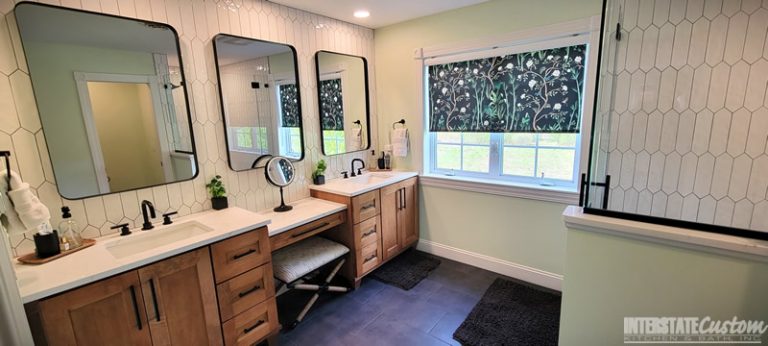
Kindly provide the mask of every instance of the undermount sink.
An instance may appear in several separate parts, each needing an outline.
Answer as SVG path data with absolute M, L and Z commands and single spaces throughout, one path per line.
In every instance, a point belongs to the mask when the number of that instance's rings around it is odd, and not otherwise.
M 343 182 L 365 185 L 371 183 L 377 183 L 393 177 L 393 174 L 377 173 L 368 173 L 370 174 L 365 174 L 350 178 L 342 181 Z
M 213 229 L 202 224 L 196 221 L 188 221 L 186 222 L 172 225 L 159 227 L 148 231 L 137 231 L 132 235 L 121 238 L 105 244 L 106 250 L 116 258 L 121 258 L 173 243 L 182 240 L 212 231 Z

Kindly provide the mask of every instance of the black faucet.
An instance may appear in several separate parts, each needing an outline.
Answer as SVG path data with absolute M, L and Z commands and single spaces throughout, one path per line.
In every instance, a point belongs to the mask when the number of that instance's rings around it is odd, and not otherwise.
M 155 208 L 151 202 L 147 200 L 143 200 L 141 203 L 142 214 L 143 218 L 143 225 L 142 230 L 150 230 L 154 228 L 153 224 L 150 220 L 149 216 L 154 219 L 156 216 Z M 149 210 L 149 215 L 147 214 Z
M 365 168 L 365 163 L 362 159 L 356 158 L 351 161 L 351 177 L 355 177 L 357 175 L 362 175 L 362 173 L 361 169 L 364 168 Z M 359 162 L 362 164 L 362 168 L 358 168 L 357 173 L 356 175 L 355 171 L 355 162 Z

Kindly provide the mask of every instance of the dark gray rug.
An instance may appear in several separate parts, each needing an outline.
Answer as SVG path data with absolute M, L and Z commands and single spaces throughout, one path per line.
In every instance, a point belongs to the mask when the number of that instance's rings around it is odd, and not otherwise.
M 485 346 L 496 345 L 557 345 L 558 339 L 561 299 L 559 295 L 511 281 L 499 278 L 488 288 L 481 299 L 465 320 L 454 333 L 452 337 L 463 345 L 472 346 L 481 345 Z
M 439 266 L 440 260 L 428 254 L 411 249 L 399 255 L 373 272 L 370 276 L 379 281 L 401 288 L 405 290 L 409 290 L 415 286 L 422 280 L 428 276 L 430 272 Z

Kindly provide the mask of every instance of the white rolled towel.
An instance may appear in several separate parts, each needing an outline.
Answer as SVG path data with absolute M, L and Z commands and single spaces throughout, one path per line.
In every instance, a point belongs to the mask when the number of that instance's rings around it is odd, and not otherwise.
M 39 224 L 50 221 L 50 213 L 47 207 L 32 193 L 29 184 L 22 182 L 18 173 L 11 171 L 11 177 L 10 192 L 7 182 L 7 171 L 3 171 L 0 175 L 0 202 L 4 208 L 3 215 L 0 219 L 9 233 L 19 233 L 37 229 Z
M 360 127 L 356 127 L 351 130 L 350 142 L 348 145 L 347 151 L 355 151 L 361 149 L 363 146 L 362 132 L 362 128 Z
M 398 128 L 393 130 L 391 135 L 392 155 L 396 157 L 406 157 L 408 153 L 409 141 L 408 128 Z

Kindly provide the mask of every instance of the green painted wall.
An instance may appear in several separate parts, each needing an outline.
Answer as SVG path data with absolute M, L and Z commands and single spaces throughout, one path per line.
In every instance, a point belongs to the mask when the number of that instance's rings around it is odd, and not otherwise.
M 59 190 L 64 196 L 78 196 L 98 194 L 98 187 L 91 157 L 76 84 L 73 72 L 115 73 L 126 74 L 151 75 L 155 74 L 152 54 L 63 44 L 56 44 L 40 42 L 24 42 L 37 104 L 51 158 L 56 163 L 54 169 Z
M 560 345 L 618 345 L 623 343 L 623 317 L 643 317 L 667 316 L 672 317 L 704 317 L 709 316 L 713 319 L 731 319 L 736 316 L 741 319 L 762 320 L 768 322 L 768 263 L 641 241 L 616 236 L 576 230 L 568 230 L 566 264 L 560 334 Z
M 395 168 L 417 170 L 421 168 L 423 106 L 419 100 L 421 86 L 419 81 L 420 61 L 414 59 L 414 49 L 500 35 L 525 29 L 599 15 L 601 10 L 601 0 L 496 0 L 473 6 L 425 17 L 375 30 L 375 66 L 379 131 L 380 145 L 389 143 L 390 124 L 404 117 L 411 132 L 411 153 L 406 159 L 394 159 Z M 563 272 L 565 230 L 560 215 L 566 206 L 561 204 L 459 191 L 434 187 L 424 187 L 421 198 L 421 238 L 559 274 Z

